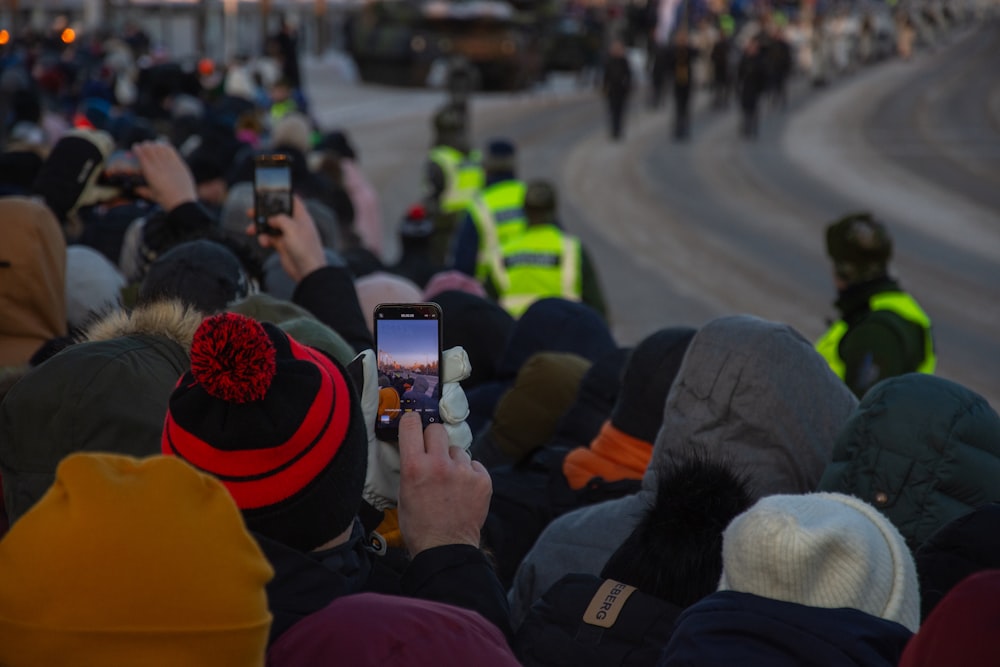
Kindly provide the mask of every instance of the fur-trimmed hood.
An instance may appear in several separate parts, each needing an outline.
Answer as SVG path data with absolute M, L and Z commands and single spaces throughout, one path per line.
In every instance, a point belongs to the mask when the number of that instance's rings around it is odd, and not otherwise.
M 36 502 L 52 483 L 56 467 L 65 456 L 76 451 L 104 451 L 142 457 L 159 453 L 162 428 L 173 387 L 190 366 L 189 353 L 194 331 L 204 315 L 175 302 L 163 302 L 108 316 L 90 329 L 82 342 L 72 345 L 28 373 L 10 389 L 0 409 L 0 466 L 8 515 L 13 522 Z
M 189 356 L 194 333 L 207 315 L 177 300 L 166 300 L 152 303 L 138 307 L 130 312 L 118 311 L 109 315 L 90 326 L 83 334 L 81 342 L 109 341 L 115 338 L 136 335 L 161 336 L 179 344 Z

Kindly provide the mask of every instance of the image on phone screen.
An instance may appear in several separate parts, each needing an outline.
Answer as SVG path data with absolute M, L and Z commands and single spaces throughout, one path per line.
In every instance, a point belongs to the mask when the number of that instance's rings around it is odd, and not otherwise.
M 424 426 L 440 421 L 438 406 L 441 394 L 440 377 L 441 331 L 440 309 L 433 303 L 413 306 L 378 306 L 375 311 L 375 330 L 379 384 L 379 406 L 376 421 L 376 429 L 384 437 L 393 437 L 398 431 L 399 418 L 406 412 L 417 412 L 421 417 Z
M 292 209 L 291 180 L 291 170 L 288 164 L 270 165 L 258 164 L 254 171 L 255 206 L 258 222 L 265 223 L 268 217 L 281 213 L 290 214 Z

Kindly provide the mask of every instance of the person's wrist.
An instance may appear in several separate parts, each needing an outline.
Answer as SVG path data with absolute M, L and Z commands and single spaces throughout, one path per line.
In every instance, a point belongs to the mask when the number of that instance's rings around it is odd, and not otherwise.
M 415 538 L 408 536 L 404 533 L 404 539 L 411 556 L 415 556 L 420 553 L 438 547 L 453 545 L 459 545 L 470 546 L 478 549 L 480 545 L 480 535 L 478 530 L 473 533 L 463 534 L 447 534 L 419 536 Z
M 321 256 L 304 258 L 297 263 L 297 272 L 296 281 L 299 282 L 315 272 L 327 266 L 327 262 L 324 255 L 319 255 Z
M 194 204 L 198 202 L 195 196 L 186 196 L 176 195 L 178 196 L 164 197 L 160 197 L 160 205 L 168 213 L 186 204 Z

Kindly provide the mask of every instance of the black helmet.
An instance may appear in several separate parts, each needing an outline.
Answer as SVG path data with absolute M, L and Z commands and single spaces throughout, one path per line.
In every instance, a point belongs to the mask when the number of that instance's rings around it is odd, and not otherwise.
M 854 213 L 846 216 L 834 222 L 827 227 L 826 234 L 827 253 L 833 261 L 835 274 L 849 284 L 877 278 L 885 274 L 892 251 L 892 241 L 885 226 L 868 213 Z
M 482 159 L 482 166 L 486 171 L 493 172 L 515 172 L 517 165 L 517 149 L 516 145 L 512 140 L 505 138 L 494 138 L 487 143 L 486 149 Z

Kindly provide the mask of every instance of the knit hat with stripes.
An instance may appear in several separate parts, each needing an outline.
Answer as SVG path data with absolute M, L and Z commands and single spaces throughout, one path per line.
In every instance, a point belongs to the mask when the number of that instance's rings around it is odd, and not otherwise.
M 171 396 L 162 439 L 162 452 L 183 458 L 196 467 L 220 479 L 232 495 L 252 531 L 302 551 L 311 551 L 347 530 L 359 509 L 366 470 L 367 436 L 359 400 L 345 369 L 325 353 L 297 342 L 275 326 L 230 312 L 205 319 L 195 334 L 191 354 L 191 369 L 181 378 Z

